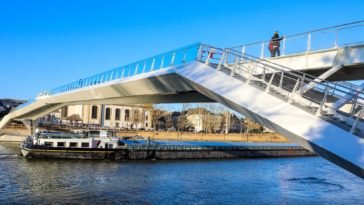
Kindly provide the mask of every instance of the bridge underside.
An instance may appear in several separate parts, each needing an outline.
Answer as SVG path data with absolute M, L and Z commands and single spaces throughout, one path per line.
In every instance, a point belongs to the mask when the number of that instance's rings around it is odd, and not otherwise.
M 111 98 L 107 99 L 93 100 L 82 101 L 82 100 L 72 102 L 48 104 L 43 107 L 41 107 L 23 115 L 19 115 L 18 117 L 14 118 L 14 120 L 21 120 L 26 119 L 31 120 L 35 120 L 65 106 L 74 105 L 89 104 L 96 105 L 100 104 L 113 105 L 123 105 L 146 104 L 171 103 L 195 103 L 199 102 L 201 103 L 214 102 L 214 101 L 201 94 L 194 91 L 186 91 L 188 92 L 183 92 L 158 95 L 146 95 L 134 96 Z
M 111 85 L 96 86 L 92 88 L 71 92 L 56 96 L 38 99 L 36 102 L 21 110 L 9 114 L 13 115 L 12 119 L 16 120 L 29 119 L 34 120 L 61 108 L 68 105 L 89 104 L 102 104 L 117 105 L 140 104 L 176 103 L 214 102 L 213 100 L 195 91 L 186 81 L 176 74 L 164 73 L 163 75 L 147 78 L 131 80 L 127 82 L 122 81 Z

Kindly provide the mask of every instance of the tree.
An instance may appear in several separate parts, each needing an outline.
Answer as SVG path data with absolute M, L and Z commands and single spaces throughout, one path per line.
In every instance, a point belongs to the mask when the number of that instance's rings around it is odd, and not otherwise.
M 152 109 L 152 127 L 156 130 L 160 129 L 164 129 L 165 128 L 167 123 L 166 122 L 167 115 L 171 115 L 169 114 L 171 113 L 164 110 L 163 111 L 163 106 L 159 105 L 154 105 L 154 109 Z
M 189 121 L 187 117 L 188 117 L 188 110 L 190 106 L 190 104 L 188 103 L 183 103 L 181 109 L 181 111 L 178 117 L 177 130 L 180 131 L 184 131 L 188 130 L 189 127 L 191 127 L 191 123 Z
M 203 126 L 205 131 L 209 133 L 213 132 L 222 131 L 225 127 L 225 130 L 228 130 L 228 124 L 229 120 L 227 119 L 227 115 L 228 113 L 223 105 L 216 103 L 204 103 L 200 105 L 202 109 L 199 110 L 199 114 L 202 116 L 202 120 Z
M 249 119 L 245 119 L 244 122 L 244 126 L 246 127 L 246 131 L 250 133 L 259 133 L 263 132 L 263 126 L 260 124 L 253 121 Z
M 145 117 L 145 113 L 142 109 L 138 108 L 133 108 L 132 111 L 131 120 L 132 124 L 131 127 L 132 130 L 135 124 L 135 128 L 136 130 L 138 129 L 138 125 L 143 124 L 144 122 Z

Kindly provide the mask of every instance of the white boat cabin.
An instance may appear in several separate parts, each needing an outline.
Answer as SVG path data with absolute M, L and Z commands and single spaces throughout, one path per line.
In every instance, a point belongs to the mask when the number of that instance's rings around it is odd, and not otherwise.
M 41 145 L 49 147 L 66 148 L 102 148 L 113 149 L 118 146 L 118 138 L 113 137 L 108 135 L 107 131 L 99 131 L 99 134 L 83 133 L 76 134 L 74 133 L 66 133 L 50 132 L 36 133 L 33 139 L 33 143 L 31 144 L 37 145 Z

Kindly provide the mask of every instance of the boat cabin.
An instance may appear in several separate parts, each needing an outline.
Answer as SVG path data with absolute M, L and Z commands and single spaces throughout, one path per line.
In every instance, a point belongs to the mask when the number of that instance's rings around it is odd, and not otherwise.
M 96 148 L 113 149 L 118 146 L 118 138 L 112 137 L 108 135 L 106 131 L 100 131 L 99 135 L 92 133 L 93 134 L 87 133 L 70 133 L 52 132 L 48 132 L 36 133 L 33 139 L 32 145 L 38 145 L 57 148 Z

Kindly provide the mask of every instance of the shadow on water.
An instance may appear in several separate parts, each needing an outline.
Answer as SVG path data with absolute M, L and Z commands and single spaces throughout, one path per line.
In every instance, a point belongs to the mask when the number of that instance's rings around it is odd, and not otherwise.
M 288 181 L 300 184 L 316 185 L 328 187 L 327 186 L 334 188 L 340 189 L 344 189 L 345 187 L 339 184 L 337 184 L 329 182 L 328 181 L 327 179 L 312 177 L 305 177 L 301 178 L 290 178 L 286 180 Z

